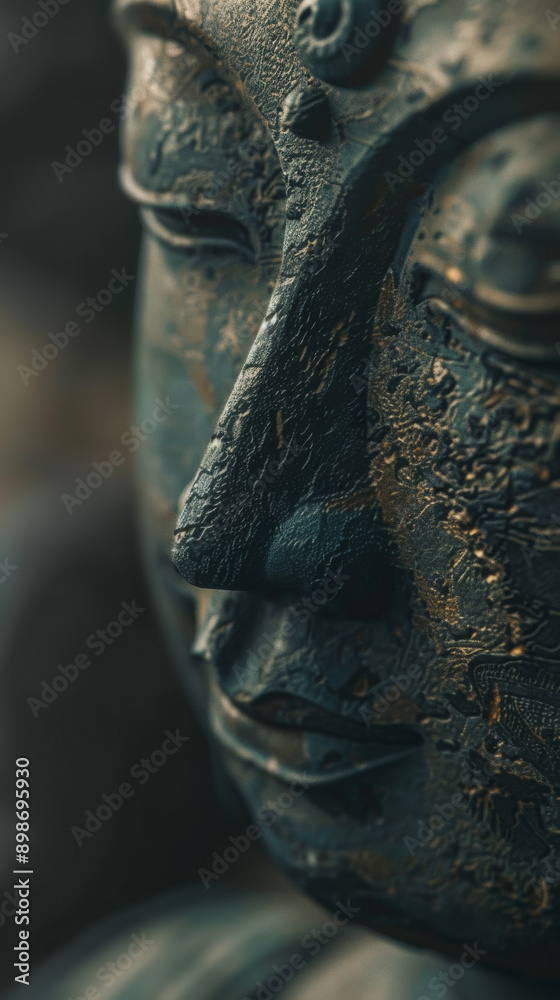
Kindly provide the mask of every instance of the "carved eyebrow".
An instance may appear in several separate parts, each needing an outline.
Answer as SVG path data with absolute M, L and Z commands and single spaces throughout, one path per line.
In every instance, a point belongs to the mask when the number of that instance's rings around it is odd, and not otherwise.
M 477 81 L 466 80 L 453 90 L 440 95 L 436 101 L 401 121 L 396 128 L 385 135 L 385 144 L 374 150 L 370 163 L 364 162 L 364 172 L 354 188 L 354 197 L 358 199 L 358 185 L 364 183 L 369 186 L 387 172 L 394 173 L 403 149 L 416 150 L 416 141 L 431 137 L 432 130 L 443 126 L 448 140 L 435 145 L 436 149 L 413 171 L 412 179 L 424 184 L 432 184 L 442 167 L 446 167 L 476 143 L 510 125 L 544 114 L 560 112 L 560 75 L 529 72 L 516 76 L 512 74 L 495 86 L 495 93 L 490 96 L 483 112 L 470 114 L 459 129 L 450 128 L 443 114 L 453 113 L 455 102 L 462 104 L 472 93 Z M 491 73 L 491 77 L 498 77 L 498 73 Z

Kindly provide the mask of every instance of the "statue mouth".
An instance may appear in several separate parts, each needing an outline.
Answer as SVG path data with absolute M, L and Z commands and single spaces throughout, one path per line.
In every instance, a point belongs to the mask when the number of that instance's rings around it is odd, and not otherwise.
M 306 779 L 316 785 L 340 781 L 389 766 L 416 752 L 424 739 L 404 692 L 399 690 L 399 709 L 375 716 L 368 710 L 377 690 L 386 690 L 399 657 L 394 635 L 386 622 L 357 622 L 317 613 L 297 618 L 288 602 L 245 592 L 221 592 L 210 595 L 191 652 L 205 663 L 206 704 L 209 726 L 228 754 L 252 763 L 256 768 L 284 781 Z
M 388 766 L 416 752 L 423 738 L 408 726 L 378 727 L 374 734 L 368 733 L 368 739 L 340 735 L 337 731 L 339 720 L 325 715 L 320 730 L 310 729 L 265 721 L 239 708 L 221 687 L 212 668 L 209 691 L 211 730 L 224 749 L 283 782 L 297 781 L 315 786 L 329 784 Z

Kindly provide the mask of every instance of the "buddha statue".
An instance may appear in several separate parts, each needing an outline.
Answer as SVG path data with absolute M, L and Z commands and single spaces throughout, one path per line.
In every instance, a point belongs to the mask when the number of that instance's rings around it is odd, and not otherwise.
M 139 450 L 148 567 L 184 683 L 234 783 L 261 825 L 268 853 L 299 887 L 333 912 L 346 900 L 366 929 L 461 961 L 467 942 L 482 966 L 530 977 L 527 998 L 560 978 L 560 131 L 560 15 L 543 0 L 271 0 L 117 0 L 116 16 L 131 58 L 128 94 L 122 113 L 122 186 L 139 205 L 144 227 L 138 299 L 138 413 L 151 414 L 155 400 L 167 400 L 170 416 Z M 292 803 L 268 826 L 262 809 L 284 794 Z
M 145 229 L 138 311 L 138 396 L 140 413 L 167 397 L 175 410 L 140 455 L 150 569 L 185 682 L 251 811 L 297 783 L 309 786 L 265 837 L 271 856 L 303 889 L 328 907 L 347 895 L 360 907 L 360 923 L 395 938 L 453 953 L 476 939 L 489 965 L 557 977 L 560 921 L 560 534 L 560 85 L 558 16 L 544 2 L 453 0 L 282 0 L 259 5 L 241 0 L 119 0 L 116 13 L 130 52 L 129 91 L 123 114 L 123 186 L 139 204 Z

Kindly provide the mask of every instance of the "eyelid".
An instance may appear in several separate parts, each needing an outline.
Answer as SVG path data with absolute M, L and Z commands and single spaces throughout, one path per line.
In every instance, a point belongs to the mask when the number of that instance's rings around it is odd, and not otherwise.
M 519 294 L 500 290 L 487 283 L 476 283 L 473 288 L 473 294 L 484 304 L 504 311 L 532 316 L 560 311 L 560 292 L 553 292 L 537 294 Z
M 137 184 L 129 167 L 125 164 L 120 167 L 120 183 L 126 195 L 139 205 L 142 219 L 145 225 L 155 237 L 172 247 L 179 250 L 227 255 L 236 254 L 255 264 L 255 250 L 247 227 L 233 216 L 218 212 L 194 209 L 192 203 L 171 192 L 151 192 Z M 191 232 L 188 228 L 192 220 Z
M 156 208 L 171 208 L 189 210 L 193 204 L 186 198 L 172 191 L 151 191 L 138 184 L 129 165 L 125 163 L 119 167 L 119 177 L 120 185 L 126 196 L 141 206 Z
M 414 301 L 420 306 L 430 303 L 436 304 L 440 310 L 452 318 L 470 336 L 511 356 L 531 362 L 560 362 L 556 345 L 558 338 L 558 310 L 560 302 L 556 299 L 556 310 L 525 312 L 519 315 L 517 310 L 496 309 L 472 298 L 464 285 L 460 287 L 449 282 L 440 274 L 421 268 L 416 276 L 415 283 Z M 526 339 L 528 321 L 533 338 L 530 342 Z
M 120 168 L 120 184 L 126 195 L 139 205 L 142 219 L 147 229 L 159 240 L 175 249 L 190 252 L 239 256 L 254 265 L 256 261 L 256 253 L 249 229 L 238 218 L 225 212 L 197 208 L 185 196 L 171 191 L 150 191 L 137 183 L 129 164 L 122 164 Z
M 156 209 L 144 207 L 141 211 L 143 221 L 146 226 L 155 236 L 174 248 L 188 251 L 226 255 L 237 254 L 254 263 L 255 254 L 247 228 L 238 220 L 224 213 L 210 211 L 186 210 L 179 208 Z
M 461 273 L 457 268 L 457 278 L 452 278 L 446 273 L 442 273 L 443 262 L 427 250 L 421 253 L 418 260 L 418 265 L 421 270 L 439 277 L 446 282 L 448 287 L 456 292 L 476 301 L 482 306 L 508 313 L 531 317 L 549 313 L 560 312 L 560 291 L 525 293 L 512 292 L 497 288 L 489 282 L 477 281 L 472 283 L 458 280 Z

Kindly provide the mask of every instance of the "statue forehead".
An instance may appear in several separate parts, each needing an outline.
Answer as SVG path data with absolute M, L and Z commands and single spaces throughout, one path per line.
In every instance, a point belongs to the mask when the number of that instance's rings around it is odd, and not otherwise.
M 478 0 L 404 0 L 398 19 L 403 27 L 378 76 L 369 84 L 355 88 L 328 87 L 335 120 L 365 124 L 365 130 L 378 136 L 415 112 L 439 100 L 471 81 L 475 83 L 492 72 L 504 80 L 513 72 L 558 75 L 558 44 L 547 15 L 549 0 L 488 0 L 483 4 Z M 176 0 L 177 24 L 183 23 L 196 33 L 201 32 L 219 58 L 224 59 L 267 120 L 274 134 L 278 127 L 279 105 L 294 88 L 310 81 L 311 75 L 303 64 L 293 33 L 301 0 Z M 372 1 L 373 14 L 382 6 Z
M 287 174 L 297 160 L 308 165 L 310 183 L 340 186 L 349 178 L 356 166 L 376 158 L 376 154 L 392 137 L 411 126 L 411 138 L 429 131 L 458 95 L 469 95 L 482 83 L 490 83 L 492 111 L 473 115 L 472 139 L 504 123 L 554 106 L 554 99 L 542 95 L 547 88 L 557 91 L 558 72 L 557 37 L 547 18 L 548 0 L 487 0 L 483 6 L 478 0 L 405 0 L 398 16 L 402 28 L 374 80 L 358 87 L 333 86 L 313 77 L 303 62 L 293 33 L 301 0 L 151 0 L 148 4 L 130 0 L 117 0 L 117 10 L 143 12 L 140 24 L 149 25 L 146 9 L 166 26 L 161 32 L 182 41 L 191 37 L 204 45 L 242 89 L 267 122 Z M 312 83 L 326 92 L 334 129 L 329 143 L 313 143 L 288 131 L 282 124 L 287 102 L 296 90 Z M 501 104 L 493 98 L 501 86 L 504 99 L 513 73 L 518 80 L 536 81 L 537 87 L 525 86 L 523 108 L 517 98 Z M 322 198 L 322 212 L 327 208 L 328 198 Z M 429 120 L 432 109 L 437 109 L 434 120 Z
M 398 20 L 401 26 L 372 81 L 358 87 L 334 86 L 309 73 L 293 33 L 302 0 L 140 0 L 117 0 L 117 9 L 126 14 L 136 13 L 136 23 L 144 28 L 159 22 L 156 33 L 185 42 L 191 38 L 205 49 L 266 120 L 285 174 L 308 192 L 307 222 L 314 224 L 327 217 L 363 171 L 392 169 L 404 145 L 429 135 L 458 96 L 463 98 L 480 92 L 480 85 L 490 83 L 491 96 L 458 134 L 465 145 L 508 122 L 560 106 L 557 84 L 559 77 L 557 36 L 547 18 L 548 0 L 485 0 L 404 0 Z M 311 84 L 324 94 L 333 127 L 328 142 L 311 142 L 285 127 L 286 108 L 295 92 L 307 90 Z M 426 181 L 454 154 L 451 142 L 428 162 Z M 508 94 L 517 81 L 517 93 Z M 381 8 L 372 0 L 372 10 Z

